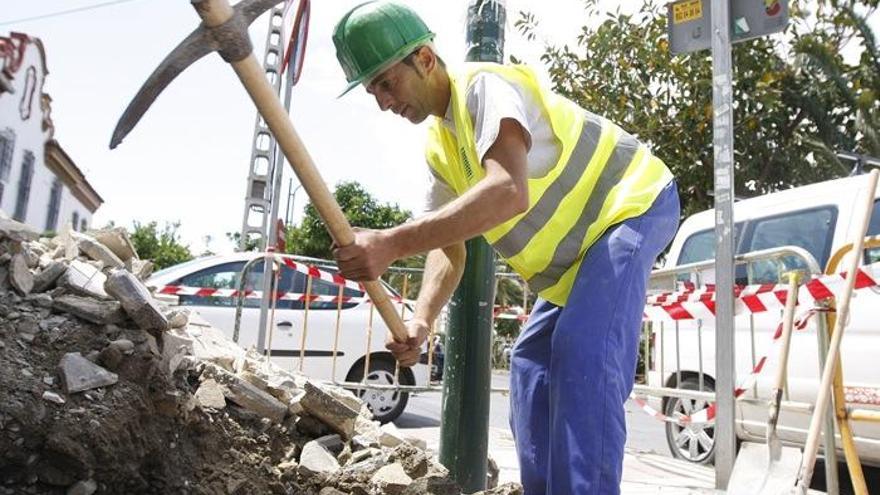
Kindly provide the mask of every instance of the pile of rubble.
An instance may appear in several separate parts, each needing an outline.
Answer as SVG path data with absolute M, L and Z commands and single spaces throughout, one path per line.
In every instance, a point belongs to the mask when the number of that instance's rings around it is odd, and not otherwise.
M 62 493 L 81 495 L 96 493 L 203 493 L 218 494 L 280 493 L 333 495 L 344 494 L 460 494 L 460 490 L 444 467 L 431 458 L 417 441 L 406 440 L 392 425 L 379 426 L 363 403 L 348 391 L 308 380 L 304 376 L 278 368 L 256 353 L 245 351 L 186 308 L 168 307 L 154 299 L 142 281 L 151 274 L 152 264 L 139 259 L 124 230 L 111 229 L 85 234 L 67 231 L 49 240 L 16 222 L 0 218 L 0 493 Z M 518 485 L 496 487 L 490 493 L 519 493 Z

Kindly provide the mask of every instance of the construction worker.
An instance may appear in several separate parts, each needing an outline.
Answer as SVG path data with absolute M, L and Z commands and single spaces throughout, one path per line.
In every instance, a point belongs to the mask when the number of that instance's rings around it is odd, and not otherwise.
M 647 280 L 656 257 L 673 238 L 679 219 L 679 201 L 671 172 L 642 143 L 616 125 L 541 86 L 534 72 L 527 67 L 480 63 L 466 63 L 461 71 L 449 71 L 432 46 L 434 35 L 412 9 L 396 3 L 372 2 L 356 6 L 338 22 L 333 36 L 338 58 L 349 84 L 345 92 L 361 84 L 384 111 L 389 110 L 416 124 L 431 118 L 426 154 L 433 180 L 428 197 L 428 213 L 411 222 L 387 230 L 358 230 L 353 244 L 334 249 L 342 275 L 357 280 L 376 280 L 395 259 L 428 252 L 423 282 L 405 342 L 389 342 L 387 346 L 404 367 L 416 363 L 432 323 L 457 287 L 465 261 L 465 240 L 481 234 L 540 296 L 511 354 L 511 426 L 516 443 L 525 494 L 618 494 L 626 437 L 624 405 L 633 385 Z

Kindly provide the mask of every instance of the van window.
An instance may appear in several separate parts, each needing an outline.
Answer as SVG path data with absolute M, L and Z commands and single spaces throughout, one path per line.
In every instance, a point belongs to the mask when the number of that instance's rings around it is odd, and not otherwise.
M 676 265 L 682 265 L 715 259 L 715 239 L 714 228 L 697 232 L 693 234 L 685 240 Z M 738 223 L 735 227 L 734 249 L 739 246 L 742 223 Z
M 867 236 L 875 236 L 880 235 L 880 201 L 875 201 L 870 221 L 867 232 Z M 880 247 L 874 247 L 865 249 L 865 258 L 864 263 L 869 264 L 880 261 Z
M 753 221 L 750 228 L 751 232 L 747 237 L 744 252 L 750 252 L 790 245 L 800 247 L 808 251 L 823 269 L 829 257 L 837 211 L 836 208 L 828 206 L 814 209 L 797 211 Z M 782 273 L 793 270 L 808 270 L 806 263 L 799 257 L 787 256 L 781 259 L 756 261 L 749 264 L 749 283 L 777 283 Z

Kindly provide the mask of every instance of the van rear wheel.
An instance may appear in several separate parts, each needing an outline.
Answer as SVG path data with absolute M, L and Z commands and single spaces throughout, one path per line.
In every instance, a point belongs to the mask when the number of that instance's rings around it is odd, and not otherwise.
M 400 416 L 406 407 L 409 395 L 407 392 L 387 390 L 367 389 L 357 389 L 351 391 L 365 402 L 373 414 L 375 419 L 384 424 L 393 420 Z M 370 357 L 370 370 L 366 377 L 365 383 L 376 385 L 394 385 L 395 361 L 390 356 L 380 355 Z M 361 382 L 363 378 L 365 361 L 362 360 L 354 366 L 348 375 L 347 381 L 356 382 Z M 399 385 L 415 385 L 415 380 L 410 368 L 400 368 L 399 377 Z
M 715 443 L 715 431 L 712 423 L 681 425 L 666 421 L 665 426 L 667 443 L 672 455 L 676 458 L 697 464 L 710 464 L 714 463 Z M 709 406 L 709 401 L 672 397 L 667 402 L 664 411 L 665 415 L 672 418 L 683 416 L 689 416 Z M 690 390 L 700 390 L 698 378 L 689 377 L 683 380 L 679 388 Z M 713 392 L 715 387 L 709 380 L 705 380 L 702 391 Z

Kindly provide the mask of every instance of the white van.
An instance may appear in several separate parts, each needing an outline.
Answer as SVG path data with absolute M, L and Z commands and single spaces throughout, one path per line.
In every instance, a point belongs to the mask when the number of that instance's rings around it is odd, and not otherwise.
M 851 242 L 861 214 L 856 211 L 867 183 L 865 175 L 814 184 L 736 202 L 734 208 L 736 254 L 795 245 L 806 250 L 824 271 L 829 259 L 838 248 Z M 715 320 L 652 324 L 651 353 L 647 377 L 649 386 L 715 390 Z M 854 407 L 880 410 L 880 290 L 869 288 L 854 292 L 850 319 L 841 347 L 844 384 Z M 788 391 L 782 400 L 811 404 L 815 403 L 820 377 L 816 317 L 807 328 L 793 333 L 788 368 Z M 737 383 L 750 373 L 757 359 L 770 352 L 769 342 L 781 318 L 780 310 L 735 317 Z M 714 215 L 711 209 L 686 218 L 670 248 L 663 270 L 714 259 Z M 764 441 L 768 413 L 767 406 L 778 356 L 769 355 L 768 364 L 758 376 L 756 388 L 736 402 L 736 432 L 739 440 Z M 667 444 L 675 457 L 698 463 L 711 463 L 714 453 L 714 430 L 711 424 L 682 426 L 666 422 Z M 809 264 L 794 256 L 737 265 L 735 285 L 780 283 L 780 274 L 793 269 L 807 270 Z M 867 464 L 880 465 L 880 423 L 851 422 L 860 459 Z M 789 445 L 802 446 L 805 441 L 811 414 L 805 410 L 782 409 L 778 427 L 780 438 Z M 667 416 L 688 415 L 705 407 L 705 402 L 668 397 L 654 402 Z M 876 201 L 868 235 L 880 235 L 880 201 Z M 863 264 L 880 260 L 880 248 L 865 250 Z M 678 281 L 686 280 L 694 274 L 676 274 Z M 706 270 L 704 281 L 713 279 L 711 270 Z M 661 282 L 652 277 L 654 288 Z
M 303 300 L 277 300 L 271 344 L 272 361 L 286 369 L 299 370 L 303 329 L 307 328 L 303 351 L 302 372 L 312 378 L 330 381 L 360 382 L 363 376 L 368 348 L 370 357 L 366 382 L 370 384 L 393 385 L 396 361 L 384 346 L 388 328 L 378 313 L 371 310 L 371 304 L 363 301 L 365 292 L 346 287 L 342 295 L 353 299 L 342 303 L 334 367 L 334 346 L 337 340 L 337 302 L 311 301 L 307 317 Z M 253 252 L 203 257 L 159 271 L 146 281 L 147 285 L 160 291 L 166 287 L 188 288 L 170 297 L 172 303 L 192 309 L 231 339 L 234 331 L 236 306 L 236 298 L 207 295 L 211 290 L 193 293 L 193 289 L 239 289 L 242 270 L 247 262 L 261 255 Z M 404 411 L 408 400 L 408 393 L 396 391 L 361 390 L 357 393 L 367 403 L 377 420 L 384 422 L 392 421 Z M 246 349 L 256 347 L 261 300 L 257 298 L 245 298 L 242 312 L 238 344 Z M 278 292 L 304 294 L 307 290 L 307 275 L 283 265 Z M 400 368 L 398 382 L 402 385 L 424 385 L 428 383 L 428 368 L 421 363 L 411 368 Z M 339 285 L 312 277 L 311 295 L 333 298 L 339 295 Z M 245 286 L 247 290 L 261 291 L 263 287 L 263 261 L 258 261 L 250 269 Z M 401 303 L 394 302 L 397 313 L 401 314 Z M 336 272 L 332 267 L 322 267 L 326 272 Z

